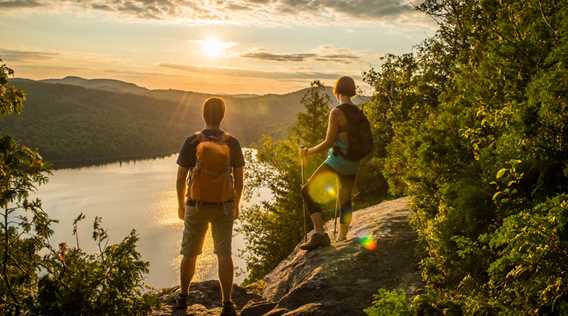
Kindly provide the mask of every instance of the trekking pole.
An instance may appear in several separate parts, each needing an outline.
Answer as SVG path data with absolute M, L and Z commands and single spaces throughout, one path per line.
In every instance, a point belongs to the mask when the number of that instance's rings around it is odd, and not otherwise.
M 303 155 L 300 155 L 300 161 L 301 177 L 300 196 L 301 194 L 303 213 L 303 224 L 304 238 L 304 242 L 308 241 L 307 240 L 307 212 L 304 198 L 303 193 L 303 188 L 305 183 L 304 164 L 304 159 Z M 300 145 L 300 148 L 302 149 L 305 147 L 302 145 Z
M 337 220 L 339 211 L 340 203 L 339 199 L 340 199 L 339 193 L 340 187 L 339 187 L 340 185 L 339 180 L 337 184 L 336 195 L 335 213 L 334 220 L 334 226 L 333 233 L 334 239 L 337 239 Z

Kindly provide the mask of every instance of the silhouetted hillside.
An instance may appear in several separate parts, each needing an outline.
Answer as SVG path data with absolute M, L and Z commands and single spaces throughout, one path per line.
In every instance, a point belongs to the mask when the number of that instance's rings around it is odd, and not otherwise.
M 13 135 L 24 143 L 39 150 L 43 156 L 57 167 L 77 166 L 103 162 L 158 156 L 176 152 L 186 136 L 202 127 L 201 112 L 201 104 L 209 95 L 189 92 L 169 90 L 160 90 L 152 91 L 153 97 L 126 93 L 119 93 L 63 84 L 54 84 L 22 79 L 15 79 L 10 82 L 23 89 L 27 95 L 27 103 L 21 116 L 11 116 L 0 121 L 0 132 Z M 262 134 L 270 134 L 275 135 L 284 131 L 295 118 L 296 113 L 301 109 L 300 102 L 303 92 L 299 91 L 291 94 L 279 96 L 274 95 L 257 97 L 253 96 L 226 97 L 228 108 L 224 127 L 240 139 L 245 146 L 259 139 Z
M 132 83 L 130 83 L 118 80 L 108 79 L 85 79 L 80 77 L 74 76 L 68 76 L 62 79 L 51 79 L 39 80 L 40 82 L 58 84 L 64 84 L 78 86 L 86 88 L 102 90 L 113 92 L 126 93 L 141 95 L 147 95 L 150 90 Z

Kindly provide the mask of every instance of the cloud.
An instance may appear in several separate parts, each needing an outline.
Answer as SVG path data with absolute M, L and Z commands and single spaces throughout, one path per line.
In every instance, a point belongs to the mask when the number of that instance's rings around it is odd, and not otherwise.
M 0 58 L 1 58 L 9 62 L 19 62 L 38 61 L 42 61 L 52 59 L 60 55 L 57 53 L 44 52 L 32 51 L 26 51 L 12 50 L 4 49 L 0 48 Z
M 10 9 L 27 8 L 31 8 L 43 6 L 44 4 L 35 0 L 12 0 L 4 1 L 0 0 L 0 8 L 5 9 Z
M 286 0 L 285 2 L 293 8 L 296 3 L 310 3 L 308 7 L 312 6 L 314 11 L 315 10 L 319 11 L 329 9 L 352 17 L 367 18 L 376 18 L 393 17 L 407 13 L 411 13 L 415 11 L 414 7 L 407 2 L 403 2 L 399 0 L 352 0 L 336 1 L 332 0 L 322 1 L 296 0 Z
M 259 60 L 281 62 L 299 62 L 312 61 L 329 62 L 345 64 L 349 64 L 359 60 L 361 57 L 353 53 L 350 49 L 338 48 L 331 46 L 320 46 L 317 52 L 284 54 L 280 53 L 273 53 L 262 50 L 255 50 L 243 53 L 240 54 L 240 57 L 257 59 Z
M 414 15 L 416 12 L 413 6 L 406 0 L 291 0 L 228 0 L 224 1 L 216 0 L 10 0 L 6 1 L 0 0 L 0 7 L 16 9 L 21 8 L 47 7 L 58 8 L 69 6 L 101 12 L 131 16 L 143 19 L 165 19 L 178 18 L 187 21 L 221 21 L 239 23 L 259 22 L 263 21 L 281 23 L 291 19 L 300 22 L 309 23 L 315 21 L 326 23 L 341 20 L 352 23 L 358 20 L 392 20 L 405 15 Z
M 280 54 L 270 53 L 262 51 L 253 51 L 251 52 L 244 53 L 240 55 L 241 57 L 257 59 L 270 61 L 289 62 L 289 61 L 294 62 L 302 62 L 308 59 L 312 58 L 317 57 L 317 54 L 310 53 L 288 54 Z
M 312 80 L 337 79 L 342 75 L 335 73 L 326 73 L 305 71 L 293 72 L 273 72 L 234 68 L 221 68 L 203 67 L 188 65 L 172 64 L 164 63 L 159 65 L 160 67 L 172 69 L 185 72 L 197 73 L 203 76 L 210 75 L 218 75 L 251 78 L 256 78 L 288 80 L 303 80 L 307 79 Z

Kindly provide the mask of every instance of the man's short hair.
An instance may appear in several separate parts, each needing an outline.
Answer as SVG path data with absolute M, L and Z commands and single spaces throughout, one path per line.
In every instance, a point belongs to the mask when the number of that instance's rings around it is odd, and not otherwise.
M 207 124 L 213 126 L 219 126 L 224 117 L 225 109 L 225 103 L 222 98 L 213 97 L 206 100 L 203 104 L 203 117 L 206 123 Z
M 354 81 L 351 77 L 345 76 L 343 76 L 337 80 L 334 87 L 333 92 L 336 95 L 341 95 L 349 97 L 352 97 L 356 95 L 356 86 Z

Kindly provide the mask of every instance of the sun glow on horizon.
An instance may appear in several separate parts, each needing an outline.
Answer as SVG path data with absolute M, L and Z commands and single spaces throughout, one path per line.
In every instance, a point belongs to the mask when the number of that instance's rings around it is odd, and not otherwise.
M 234 46 L 235 44 L 231 42 L 225 42 L 220 40 L 216 38 L 211 37 L 204 40 L 199 41 L 200 46 L 203 54 L 210 58 L 218 58 L 227 56 L 226 50 Z

